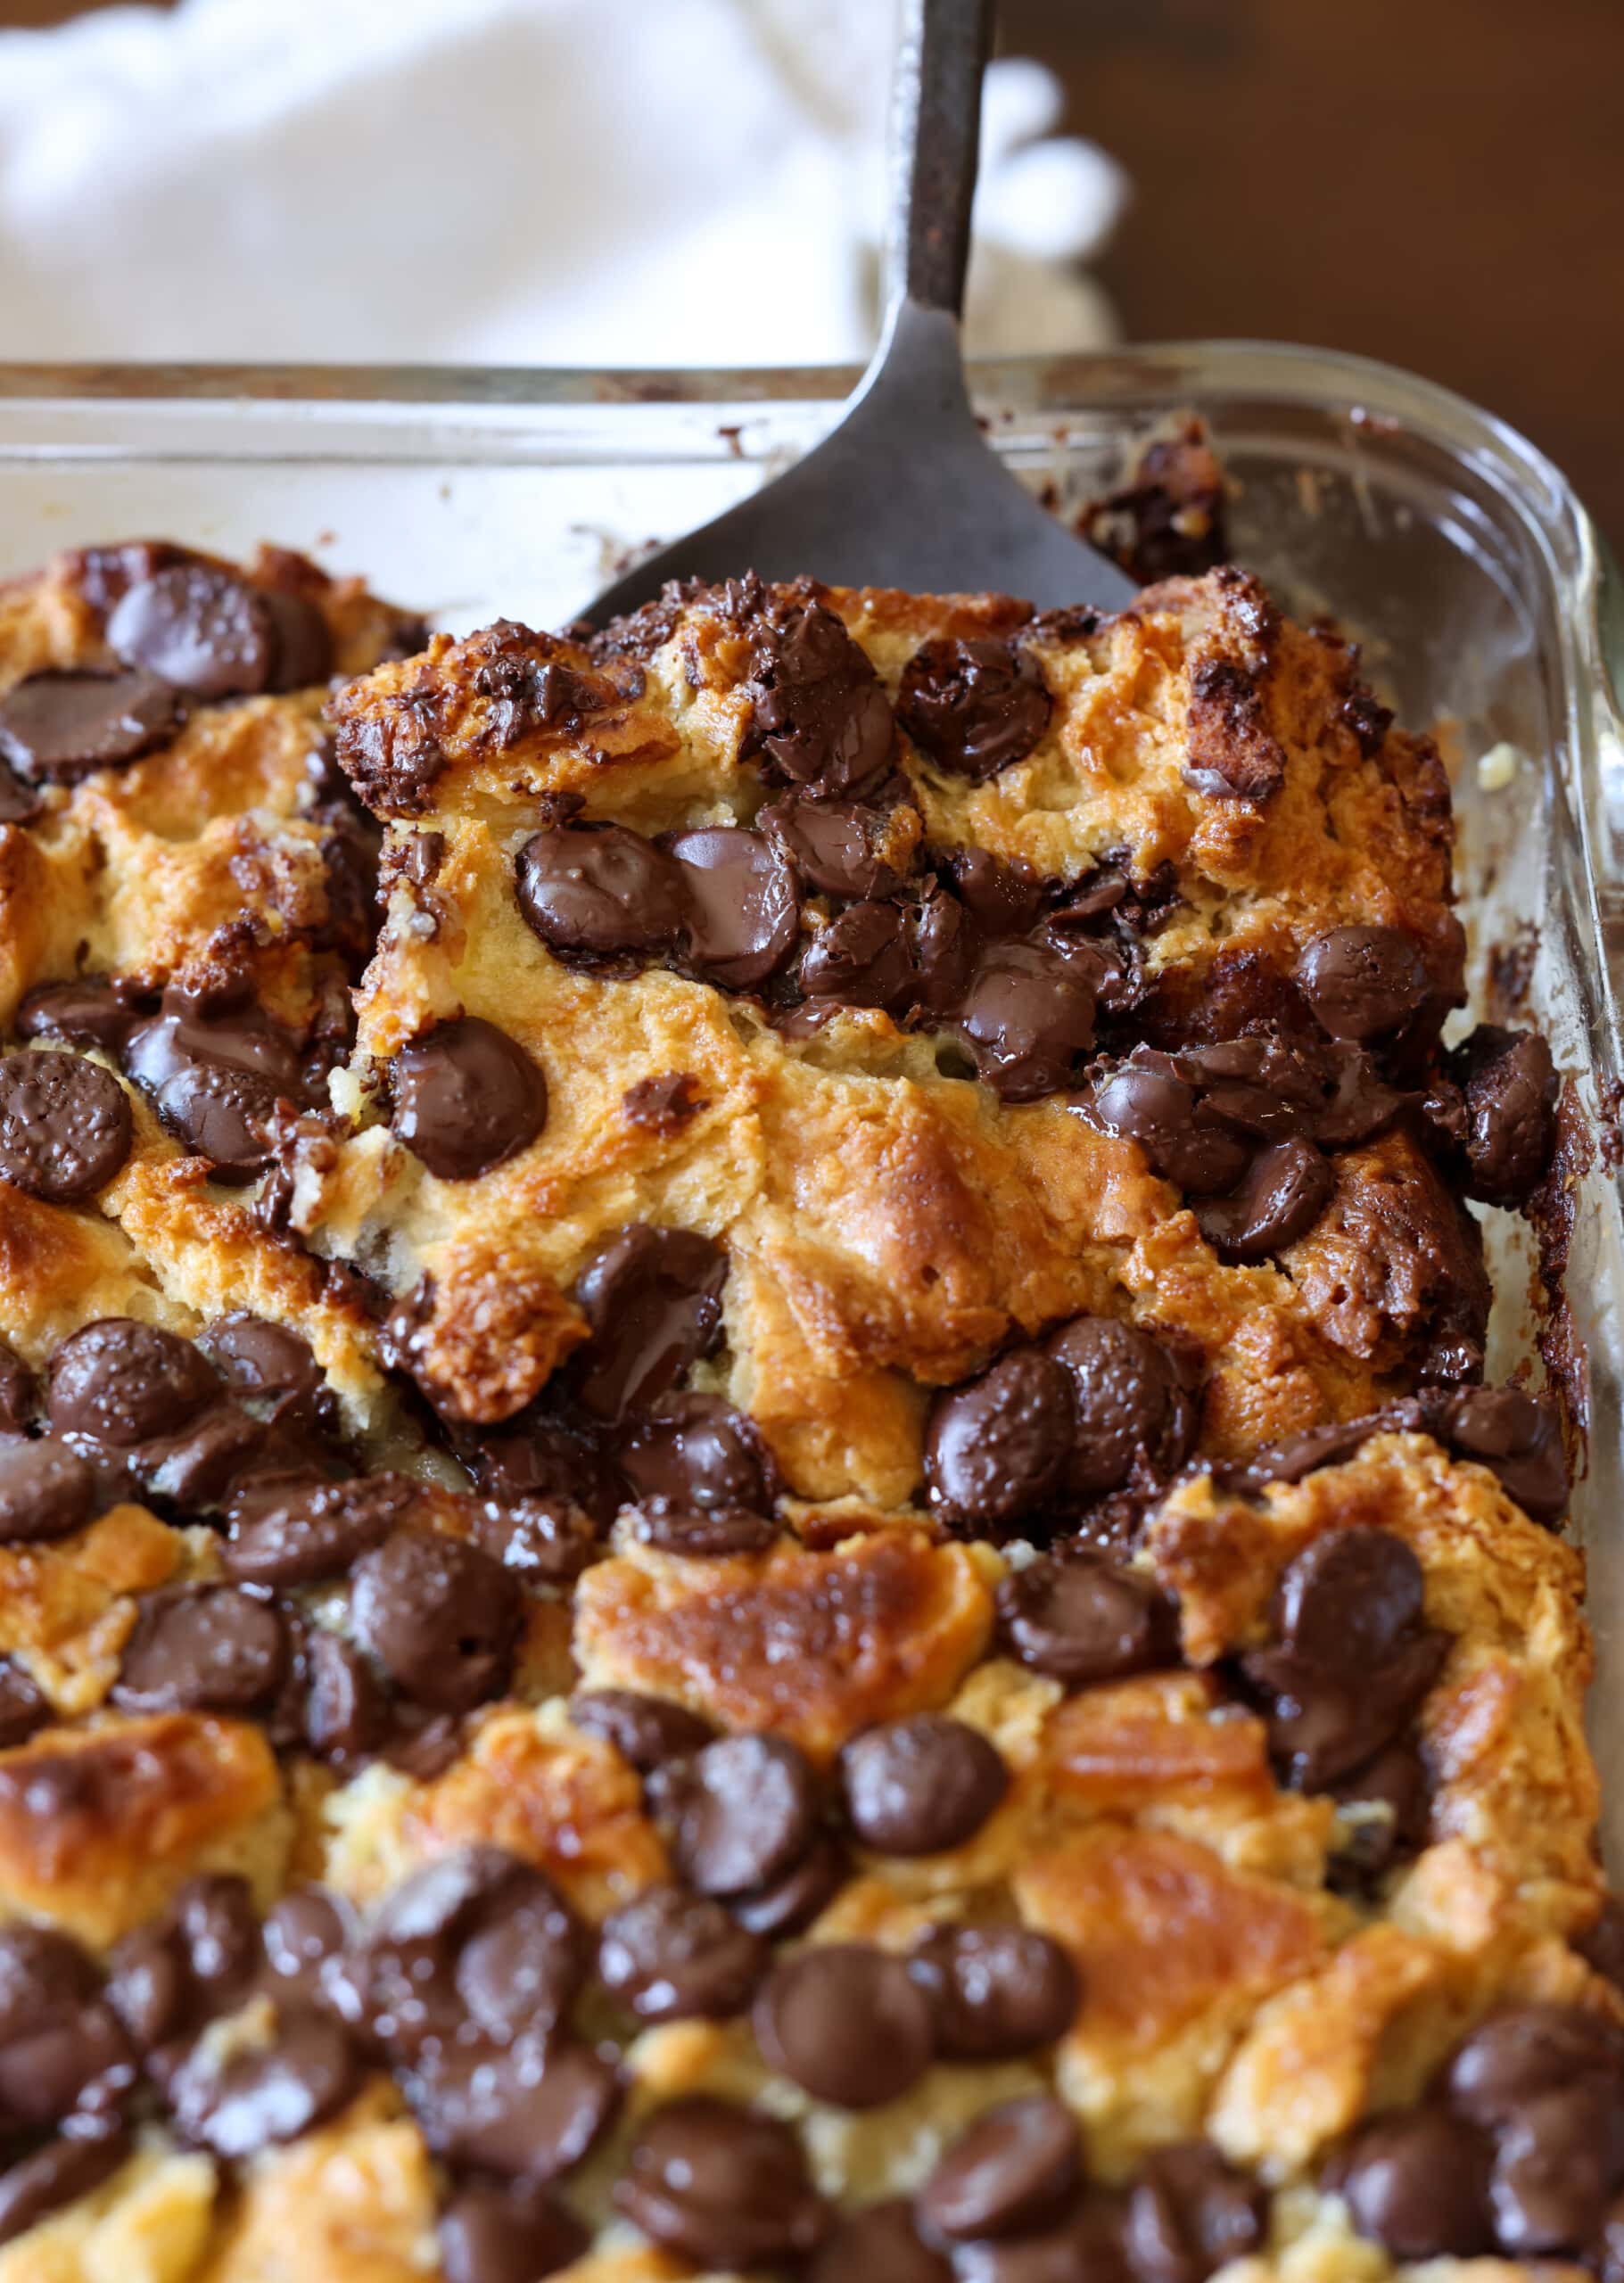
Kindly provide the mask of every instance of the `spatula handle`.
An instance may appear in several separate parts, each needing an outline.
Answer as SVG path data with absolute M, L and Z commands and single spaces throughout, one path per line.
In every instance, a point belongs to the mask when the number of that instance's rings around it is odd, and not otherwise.
M 961 309 L 977 168 L 982 78 L 993 43 L 993 0 L 903 0 L 902 37 L 896 67 L 893 147 L 895 175 L 887 285 L 892 308 L 902 299 L 957 317 Z

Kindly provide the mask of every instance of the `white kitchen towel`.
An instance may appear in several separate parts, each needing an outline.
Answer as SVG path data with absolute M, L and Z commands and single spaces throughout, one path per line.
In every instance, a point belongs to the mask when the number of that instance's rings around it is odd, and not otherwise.
M 859 359 L 873 339 L 885 202 L 884 126 L 894 22 L 892 0 L 187 0 L 174 12 L 118 6 L 49 32 L 0 32 L 0 357 L 43 359 L 139 358 L 654 365 L 763 364 Z M 1059 89 L 1040 64 L 1012 58 L 988 78 L 969 314 L 972 348 L 1016 350 L 1097 347 L 1114 337 L 1109 304 L 1076 266 L 1108 237 L 1125 194 L 1119 170 L 1094 145 L 1059 135 Z

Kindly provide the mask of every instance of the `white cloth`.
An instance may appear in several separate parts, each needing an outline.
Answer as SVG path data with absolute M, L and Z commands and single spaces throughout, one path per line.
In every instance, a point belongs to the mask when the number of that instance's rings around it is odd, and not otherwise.
M 872 340 L 885 197 L 883 149 L 894 21 L 889 0 L 187 0 L 173 12 L 120 6 L 47 32 L 0 32 L 0 357 L 45 359 L 144 358 L 657 365 L 797 363 L 861 358 Z M 1074 266 L 1109 235 L 1125 195 L 1119 171 L 1092 145 L 1055 135 L 1061 103 L 1051 74 L 1018 58 L 990 73 L 969 309 L 972 348 L 1086 349 L 1113 337 L 1109 305 Z

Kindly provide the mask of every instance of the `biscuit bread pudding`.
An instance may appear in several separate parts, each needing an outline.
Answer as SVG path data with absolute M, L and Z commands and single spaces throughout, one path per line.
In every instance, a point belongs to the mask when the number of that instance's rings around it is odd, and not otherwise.
M 1565 1542 L 1566 1422 L 1530 1389 L 1486 1381 L 1485 1216 L 1529 1208 L 1551 1182 L 1560 1082 L 1538 1035 L 1447 1020 L 1465 999 L 1447 779 L 1430 739 L 1397 728 L 1333 632 L 1291 623 L 1242 571 L 1166 577 L 1119 617 L 753 580 L 680 590 L 595 637 L 500 623 L 454 640 L 276 550 L 244 567 L 154 541 L 77 552 L 0 600 L 0 2283 L 657 2283 L 693 2276 L 844 2283 L 1372 2283 L 1408 2267 L 1624 2275 L 1624 1919 L 1597 1866 L 1581 1557 Z

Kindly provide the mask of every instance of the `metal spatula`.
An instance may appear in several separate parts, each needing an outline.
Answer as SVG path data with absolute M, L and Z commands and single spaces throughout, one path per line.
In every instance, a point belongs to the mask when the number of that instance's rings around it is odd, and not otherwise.
M 926 592 L 982 590 L 1010 593 L 1044 608 L 1082 605 L 1116 611 L 1134 597 L 1134 585 L 1113 563 L 1066 531 L 1026 493 L 983 441 L 966 392 L 959 327 L 977 163 L 981 84 L 992 37 L 993 0 L 908 0 L 897 70 L 896 186 L 890 255 L 890 301 L 882 341 L 838 425 L 815 450 L 742 504 L 656 553 L 599 595 L 585 615 L 598 625 L 654 598 L 668 579 L 718 581 L 753 569 L 771 581 L 808 573 L 832 584 L 889 586 Z

